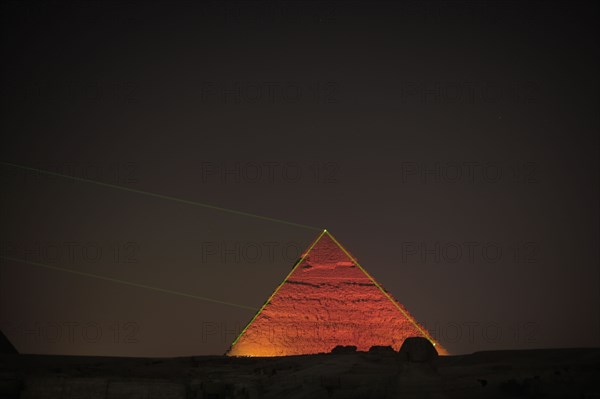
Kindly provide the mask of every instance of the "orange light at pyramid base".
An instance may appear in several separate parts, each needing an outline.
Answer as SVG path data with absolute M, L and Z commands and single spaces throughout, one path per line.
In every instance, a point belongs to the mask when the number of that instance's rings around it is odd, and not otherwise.
M 439 354 L 448 354 L 409 313 L 401 304 L 396 301 L 361 267 L 353 256 L 334 239 L 325 229 L 311 245 L 304 255 L 234 342 L 226 355 L 233 356 L 282 356 L 327 353 L 339 345 L 355 345 L 359 351 L 367 351 L 373 346 L 391 346 L 397 351 L 406 338 L 414 336 L 425 337 L 434 344 Z

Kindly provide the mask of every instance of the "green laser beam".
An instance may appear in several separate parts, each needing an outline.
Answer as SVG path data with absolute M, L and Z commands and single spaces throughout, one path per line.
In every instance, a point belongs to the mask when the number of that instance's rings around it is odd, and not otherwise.
M 133 282 L 118 279 L 74 270 L 45 264 L 38 262 L 30 261 L 22 259 L 3 256 L 0 256 L 0 258 L 7 260 L 45 268 L 49 269 L 73 274 L 107 281 L 155 291 L 204 301 L 209 302 L 256 311 L 257 308 L 205 297 L 194 295 L 157 287 L 150 286 Z
M 0 161 L 0 164 L 21 169 L 59 177 L 76 181 L 94 184 L 101 186 L 135 193 L 152 197 L 205 208 L 237 215 L 256 218 L 262 220 L 279 223 L 301 228 L 313 230 L 323 230 L 320 228 L 296 223 L 284 220 L 258 215 L 236 210 L 179 198 L 160 194 L 131 188 L 102 182 L 94 180 L 67 175 L 12 163 Z

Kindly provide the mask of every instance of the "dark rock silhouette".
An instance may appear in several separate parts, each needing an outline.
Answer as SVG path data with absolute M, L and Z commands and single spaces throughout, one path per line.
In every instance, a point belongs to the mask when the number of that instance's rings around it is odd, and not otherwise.
M 0 354 L 18 354 L 18 352 L 16 349 L 8 339 L 3 333 L 4 332 L 0 331 Z
M 357 351 L 357 347 L 353 345 L 346 346 L 340 345 L 338 345 L 331 350 L 331 353 L 337 354 L 346 353 L 354 353 Z
M 396 353 L 392 346 L 372 346 L 369 350 L 370 353 L 385 354 L 394 354 Z
M 422 337 L 409 337 L 404 342 L 399 350 L 399 354 L 401 358 L 410 362 L 426 362 L 434 360 L 439 356 L 435 348 L 430 341 Z

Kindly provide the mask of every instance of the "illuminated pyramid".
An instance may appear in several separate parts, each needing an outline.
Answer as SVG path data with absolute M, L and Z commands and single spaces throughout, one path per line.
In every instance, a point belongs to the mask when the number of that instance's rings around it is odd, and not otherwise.
M 338 345 L 355 345 L 359 351 L 367 351 L 373 346 L 391 346 L 398 351 L 405 338 L 413 336 L 424 337 L 433 343 L 440 354 L 447 353 L 408 312 L 403 306 L 396 301 L 361 267 L 353 256 L 325 229 L 310 246 L 288 275 L 232 344 L 226 355 L 233 356 L 283 356 L 329 352 Z

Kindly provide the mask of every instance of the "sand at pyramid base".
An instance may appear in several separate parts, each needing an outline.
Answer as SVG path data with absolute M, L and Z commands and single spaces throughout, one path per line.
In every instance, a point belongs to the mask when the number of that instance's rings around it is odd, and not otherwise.
M 320 235 L 283 283 L 275 292 L 267 303 L 234 343 L 228 352 L 229 356 L 278 356 L 323 353 L 339 345 L 355 345 L 359 351 L 368 351 L 371 346 L 391 346 L 397 351 L 407 337 L 422 336 L 431 339 L 426 332 L 401 305 L 392 299 L 358 264 L 351 255 L 341 247 L 329 233 L 325 232 Z M 438 344 L 438 352 L 445 353 Z

